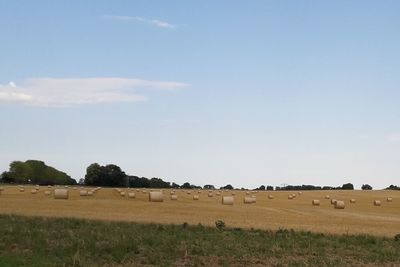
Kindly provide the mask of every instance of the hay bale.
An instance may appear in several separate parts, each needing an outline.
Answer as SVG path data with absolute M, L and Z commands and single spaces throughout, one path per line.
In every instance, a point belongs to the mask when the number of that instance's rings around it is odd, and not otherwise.
M 57 199 L 68 199 L 69 197 L 69 193 L 68 189 L 55 189 L 54 192 L 54 198 Z
M 289 194 L 291 195 L 288 195 L 288 199 L 291 200 L 293 199 L 293 195 Z
M 248 191 L 247 190 L 246 195 L 250 195 L 250 192 Z
M 334 208 L 337 209 L 344 209 L 345 207 L 345 202 L 343 201 L 336 200 L 335 205 L 334 203 Z
M 335 205 L 335 204 L 337 200 L 335 199 L 331 199 L 331 204 L 334 205 Z
M 199 195 L 193 195 L 193 200 L 199 200 Z
M 94 194 L 94 192 L 92 191 L 88 191 L 87 194 L 89 196 L 93 196 Z
M 31 192 L 31 194 L 36 194 L 37 192 L 37 190 L 36 189 L 32 189 Z
M 170 195 L 174 195 L 175 193 L 175 191 L 170 191 Z
M 268 199 L 274 199 L 274 196 L 272 195 L 268 195 Z
M 48 196 L 49 195 L 51 195 L 51 191 L 47 190 L 43 192 L 45 193 L 44 194 Z
M 79 195 L 82 196 L 87 196 L 88 195 L 88 191 L 86 190 L 80 190 Z
M 178 200 L 178 196 L 176 195 L 171 195 L 170 198 L 172 200 Z
M 149 194 L 149 201 L 152 202 L 163 202 L 163 193 L 159 191 L 151 191 Z
M 3 187 L 0 187 L 0 192 L 5 190 L 4 189 Z
M 298 195 L 302 195 L 302 194 L 301 190 L 299 193 L 298 191 Z
M 209 192 L 208 195 L 208 197 L 213 197 L 213 193 L 211 192 Z
M 312 200 L 312 205 L 315 206 L 319 206 L 320 205 L 320 201 L 316 199 Z
M 388 197 L 387 200 L 387 202 L 392 202 L 393 201 L 392 197 Z
M 121 197 L 125 197 L 125 192 L 121 191 L 120 194 Z
M 237 194 L 234 192 L 232 192 L 231 195 L 234 196 Z
M 352 204 L 356 203 L 356 199 L 350 199 L 350 203 Z
M 232 196 L 223 196 L 222 199 L 222 204 L 225 205 L 233 205 L 234 203 L 234 197 Z
M 219 192 L 217 192 L 216 195 L 219 196 L 222 194 Z
M 331 196 L 327 195 L 326 194 L 325 199 L 330 199 L 330 197 Z
M 381 201 L 379 200 L 374 200 L 374 206 L 381 206 Z
M 256 203 L 256 198 L 254 197 L 244 197 L 243 199 L 243 203 L 246 204 L 251 204 Z
M 133 192 L 129 192 L 128 194 L 128 198 L 135 198 L 136 196 L 137 195 Z
M 50 189 L 51 187 L 51 185 L 48 185 L 47 188 Z
M 187 191 L 187 194 L 190 195 L 192 193 L 189 191 Z
M 25 192 L 25 190 L 22 186 L 19 190 L 19 192 Z

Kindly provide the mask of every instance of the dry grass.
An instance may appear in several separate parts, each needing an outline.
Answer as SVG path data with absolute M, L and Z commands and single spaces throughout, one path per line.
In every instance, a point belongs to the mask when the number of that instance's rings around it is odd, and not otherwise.
M 305 191 L 292 200 L 288 200 L 288 195 L 297 192 L 274 192 L 274 199 L 268 199 L 268 192 L 256 192 L 257 203 L 248 206 L 241 201 L 235 201 L 233 206 L 221 205 L 221 196 L 216 196 L 216 190 L 213 197 L 204 197 L 197 201 L 193 201 L 193 197 L 182 190 L 175 190 L 179 200 L 173 201 L 166 197 L 162 203 L 148 202 L 148 192 L 136 195 L 136 199 L 124 198 L 114 189 L 100 189 L 92 198 L 83 198 L 79 196 L 79 190 L 69 190 L 69 200 L 58 200 L 43 194 L 31 194 L 29 189 L 35 188 L 26 186 L 27 191 L 20 193 L 17 186 L 3 186 L 4 190 L 0 196 L 0 213 L 57 217 L 70 217 L 117 221 L 127 221 L 181 224 L 185 222 L 192 224 L 200 224 L 212 226 L 216 220 L 222 220 L 230 227 L 269 229 L 287 228 L 291 229 L 326 233 L 349 234 L 358 234 L 362 233 L 380 236 L 393 236 L 400 232 L 400 191 Z M 345 201 L 346 207 L 342 210 L 335 209 L 330 203 L 330 199 L 324 199 L 328 193 L 331 198 Z M 246 195 L 246 191 L 236 191 L 235 199 L 243 199 Z M 320 199 L 320 206 L 312 206 L 312 199 Z M 382 206 L 374 206 L 374 200 L 381 200 Z M 222 196 L 231 196 L 232 192 L 222 191 Z M 351 198 L 357 199 L 356 203 L 349 205 Z M 393 202 L 386 202 L 387 197 L 393 197 Z

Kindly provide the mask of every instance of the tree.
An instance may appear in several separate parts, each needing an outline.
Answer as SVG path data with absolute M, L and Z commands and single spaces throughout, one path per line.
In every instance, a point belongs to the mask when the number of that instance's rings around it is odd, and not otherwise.
M 183 189 L 190 189 L 193 187 L 189 184 L 191 183 L 186 182 L 180 187 Z
M 216 188 L 214 187 L 216 186 L 212 185 L 207 184 L 206 186 L 205 184 L 203 188 L 208 190 L 212 190 Z
M 96 186 L 127 186 L 127 175 L 121 170 L 119 166 L 111 164 L 105 166 L 101 166 L 96 163 L 94 163 L 87 167 L 85 178 L 85 185 Z
M 273 186 L 267 186 L 266 189 L 268 191 L 273 191 Z
M 264 191 L 266 189 L 265 185 L 261 185 L 260 187 L 255 189 L 255 190 Z
M 343 190 L 354 190 L 354 187 L 352 183 L 345 183 L 347 184 L 343 184 L 342 187 Z
M 372 190 L 373 189 L 372 186 L 371 186 L 368 184 L 363 184 L 361 188 L 363 190 Z
M 44 185 L 51 185 L 56 184 L 65 185 L 76 184 L 75 180 L 65 173 L 45 164 L 43 161 L 33 160 L 28 160 L 24 162 L 18 161 L 14 161 L 10 163 L 10 167 L 8 172 L 4 172 L 1 176 L 1 180 L 6 183 L 28 183 Z
M 233 190 L 234 189 L 232 185 L 229 184 L 225 186 L 220 188 L 220 189 Z

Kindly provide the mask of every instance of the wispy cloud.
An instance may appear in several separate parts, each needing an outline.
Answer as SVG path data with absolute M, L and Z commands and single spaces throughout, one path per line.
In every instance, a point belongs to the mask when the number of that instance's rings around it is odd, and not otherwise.
M 184 83 L 169 81 L 156 81 L 137 79 L 109 77 L 94 77 L 92 78 L 70 78 L 66 79 L 54 78 L 35 78 L 26 80 L 20 86 L 12 82 L 5 85 L 0 85 L 0 103 L 15 103 L 33 106 L 50 107 L 64 107 L 78 105 L 127 102 L 132 102 L 145 101 L 147 98 L 145 94 L 146 90 L 150 89 L 167 90 L 173 90 L 189 86 Z
M 135 16 L 126 16 L 110 15 L 106 15 L 102 18 L 113 20 L 126 21 L 134 21 L 148 24 L 161 28 L 174 28 L 177 26 L 165 21 L 160 20 L 156 19 L 149 19 L 141 17 Z

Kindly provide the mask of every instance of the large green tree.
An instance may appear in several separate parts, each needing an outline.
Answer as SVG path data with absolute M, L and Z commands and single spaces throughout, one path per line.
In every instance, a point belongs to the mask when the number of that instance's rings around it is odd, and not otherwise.
M 127 175 L 123 172 L 119 166 L 111 164 L 104 166 L 102 166 L 97 163 L 94 163 L 87 167 L 85 178 L 85 182 L 84 180 L 85 185 L 98 186 L 127 186 Z
M 1 178 L 2 182 L 7 183 L 14 183 L 25 184 L 30 183 L 34 184 L 49 185 L 57 184 L 64 185 L 74 184 L 77 182 L 64 172 L 58 170 L 50 166 L 47 166 L 43 161 L 35 160 L 28 160 L 24 162 L 20 161 L 14 161 L 10 163 L 9 171 L 2 173 Z

